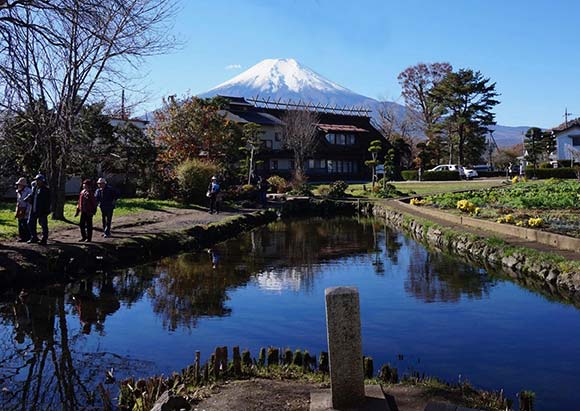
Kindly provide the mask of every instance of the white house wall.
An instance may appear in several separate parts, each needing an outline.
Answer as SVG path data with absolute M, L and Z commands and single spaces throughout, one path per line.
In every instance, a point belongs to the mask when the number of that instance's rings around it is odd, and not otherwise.
M 580 150 L 580 146 L 572 146 L 572 137 L 580 137 L 580 127 L 574 127 L 567 130 L 557 135 L 556 139 L 557 143 L 557 150 L 558 160 L 570 160 L 570 154 L 566 150 L 566 146 L 570 145 L 574 148 Z

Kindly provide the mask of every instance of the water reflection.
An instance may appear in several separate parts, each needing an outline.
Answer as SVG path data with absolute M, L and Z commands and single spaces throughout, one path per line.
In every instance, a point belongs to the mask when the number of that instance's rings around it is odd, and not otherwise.
M 253 231 L 204 252 L 174 256 L 151 264 L 111 274 L 104 274 L 63 286 L 25 292 L 17 296 L 9 296 L 0 307 L 0 387 L 8 388 L 0 394 L 0 405 L 3 410 L 53 409 L 76 410 L 100 402 L 96 386 L 105 380 L 105 371 L 113 367 L 118 378 L 152 368 L 151 364 L 99 349 L 102 341 L 108 341 L 107 335 L 120 329 L 108 326 L 112 318 L 144 304 L 160 319 L 163 327 L 158 333 L 174 332 L 181 329 L 192 330 L 199 326 L 200 319 L 227 317 L 234 314 L 228 303 L 232 291 L 252 284 L 264 290 L 280 293 L 287 290 L 308 295 L 316 285 L 318 276 L 324 274 L 329 262 L 346 263 L 360 262 L 352 275 L 375 275 L 379 278 L 395 272 L 397 267 L 409 266 L 404 281 L 404 289 L 411 296 L 425 302 L 458 302 L 462 297 L 481 298 L 488 294 L 495 283 L 480 270 L 456 262 L 439 254 L 431 254 L 419 245 L 373 220 L 336 219 L 330 220 L 315 219 L 306 221 L 276 222 L 263 229 Z M 131 325 L 127 325 L 129 331 L 124 331 L 122 343 L 130 347 L 132 343 Z M 143 318 L 146 323 L 155 322 L 155 318 Z
M 489 295 L 491 289 L 497 282 L 483 270 L 476 267 L 463 264 L 458 264 L 457 260 L 443 254 L 427 252 L 422 246 L 413 243 L 408 246 L 410 266 L 408 276 L 404 283 L 405 290 L 416 298 L 428 303 L 437 302 L 459 302 L 463 296 L 470 299 L 479 299 Z

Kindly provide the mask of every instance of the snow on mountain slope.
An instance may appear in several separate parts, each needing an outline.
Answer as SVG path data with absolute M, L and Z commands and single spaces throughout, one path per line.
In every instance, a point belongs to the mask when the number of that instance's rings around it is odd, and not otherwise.
M 293 59 L 266 59 L 253 66 L 235 77 L 213 88 L 207 92 L 199 95 L 199 97 L 211 97 L 216 95 L 237 96 L 249 98 L 259 96 L 263 98 L 290 100 L 317 103 L 324 105 L 361 106 L 372 108 L 379 102 L 373 99 L 356 93 L 327 79 Z

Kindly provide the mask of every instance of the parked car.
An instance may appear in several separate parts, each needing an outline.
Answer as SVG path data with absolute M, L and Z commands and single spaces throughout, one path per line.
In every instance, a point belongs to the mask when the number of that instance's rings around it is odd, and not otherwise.
M 456 164 L 443 164 L 426 171 L 429 172 L 452 171 L 457 171 L 462 179 L 463 178 L 470 179 L 478 177 L 477 171 L 473 170 L 474 169 L 465 168 Z
M 465 178 L 469 180 L 475 178 L 476 178 L 479 176 L 476 170 L 469 168 L 467 168 L 463 167 L 463 173 Z
M 470 167 L 474 170 L 480 172 L 478 171 L 490 172 L 494 171 L 494 168 L 492 166 L 484 164 L 480 164 L 482 165 L 475 165 L 472 167 Z

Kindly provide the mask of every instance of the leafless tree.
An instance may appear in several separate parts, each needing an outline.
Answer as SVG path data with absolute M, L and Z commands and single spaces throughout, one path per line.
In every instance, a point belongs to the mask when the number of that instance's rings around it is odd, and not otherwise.
M 295 174 L 294 176 L 297 181 L 302 181 L 305 174 L 305 163 L 308 157 L 316 146 L 318 133 L 317 129 L 317 125 L 319 121 L 319 115 L 316 111 L 302 110 L 289 110 L 282 118 L 283 123 L 282 136 L 284 146 L 292 151 L 294 155 L 295 165 Z
M 138 67 L 145 57 L 165 52 L 175 44 L 175 40 L 169 35 L 172 18 L 176 11 L 177 0 L 12 0 L 0 8 L 0 110 L 17 115 L 35 126 L 30 148 L 41 147 L 45 150 L 45 159 L 42 168 L 47 171 L 53 195 L 52 202 L 53 218 L 63 219 L 65 185 L 68 173 L 67 166 L 74 153 L 70 149 L 74 143 L 78 117 L 83 106 L 89 102 L 105 100 L 122 88 L 126 88 L 136 76 Z

